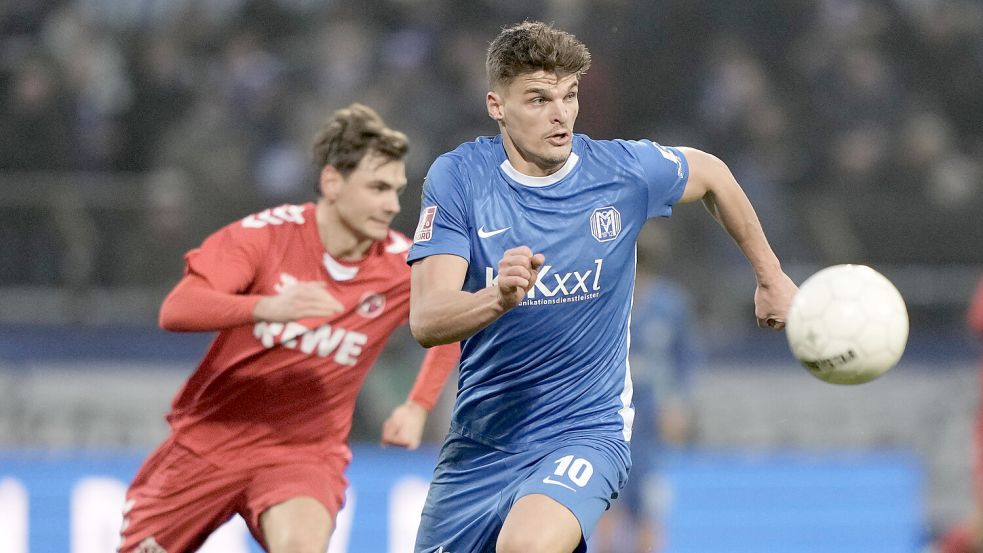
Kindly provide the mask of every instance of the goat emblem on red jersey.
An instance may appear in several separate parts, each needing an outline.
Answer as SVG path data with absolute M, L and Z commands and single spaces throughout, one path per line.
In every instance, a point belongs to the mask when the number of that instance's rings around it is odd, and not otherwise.
M 356 311 L 362 316 L 368 318 L 373 318 L 377 317 L 383 312 L 386 301 L 385 294 L 373 292 L 368 292 L 361 297 Z

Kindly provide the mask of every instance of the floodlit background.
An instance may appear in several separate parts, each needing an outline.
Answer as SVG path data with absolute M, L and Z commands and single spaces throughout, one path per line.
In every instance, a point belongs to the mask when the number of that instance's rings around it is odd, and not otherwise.
M 687 206 L 646 232 L 660 254 L 649 258 L 656 271 L 682 284 L 694 303 L 701 354 L 692 392 L 696 432 L 692 445 L 666 452 L 664 466 L 670 493 L 667 553 L 722 549 L 707 536 L 727 536 L 727 550 L 753 552 L 922 551 L 933 533 L 957 520 L 970 508 L 970 435 L 978 394 L 976 371 L 980 348 L 963 326 L 965 308 L 983 266 L 983 6 L 978 0 L 485 0 L 7 0 L 0 3 L 0 552 L 112 550 L 120 496 L 142 457 L 167 433 L 162 418 L 172 394 L 194 367 L 210 336 L 167 334 L 155 328 L 157 306 L 182 273 L 182 254 L 220 226 L 267 206 L 314 199 L 309 147 L 315 129 L 336 108 L 361 100 L 410 136 L 409 185 L 396 228 L 410 234 L 416 222 L 422 178 L 434 157 L 478 135 L 498 132 L 485 113 L 484 49 L 502 26 L 529 18 L 552 22 L 579 35 L 594 56 L 582 86 L 578 130 L 596 138 L 650 138 L 664 144 L 696 146 L 725 159 L 749 195 L 787 272 L 798 282 L 825 265 L 868 263 L 896 282 L 911 310 L 911 340 L 901 365 L 873 384 L 842 388 L 820 383 L 795 364 L 781 336 L 755 329 L 752 308 L 753 276 L 729 239 L 698 206 Z M 381 422 L 410 386 L 421 351 L 404 331 L 396 335 L 363 392 L 352 439 L 361 444 L 351 476 L 357 498 L 350 502 L 350 537 L 336 539 L 334 552 L 408 551 L 435 449 L 409 455 L 374 449 Z M 452 394 L 446 393 L 427 430 L 434 447 L 443 436 Z M 233 527 L 221 551 L 249 547 Z

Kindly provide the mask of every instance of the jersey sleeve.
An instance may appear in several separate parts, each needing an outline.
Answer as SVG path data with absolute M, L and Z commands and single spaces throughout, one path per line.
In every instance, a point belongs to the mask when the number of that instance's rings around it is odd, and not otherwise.
M 677 148 L 663 146 L 649 140 L 625 141 L 625 146 L 634 156 L 640 165 L 642 178 L 647 192 L 647 218 L 666 217 L 671 216 L 672 208 L 682 195 L 689 175 L 689 168 L 685 157 Z
M 413 387 L 409 395 L 409 399 L 421 405 L 428 411 L 432 410 L 442 391 L 450 373 L 457 364 L 460 357 L 460 347 L 459 343 L 438 346 L 428 349 Z
M 168 295 L 162 304 L 159 315 L 159 325 L 166 330 L 186 332 L 213 331 L 251 323 L 255 306 L 262 296 L 258 295 L 249 295 L 231 294 L 214 290 L 206 281 L 192 273 L 185 276 Z
M 200 247 L 189 251 L 185 256 L 185 274 L 194 274 L 206 280 L 212 288 L 218 291 L 230 293 L 245 293 L 253 281 L 258 268 L 268 249 L 270 238 L 268 228 L 247 228 L 239 221 L 223 228 L 207 238 Z
M 411 264 L 415 261 L 431 255 L 442 254 L 458 255 L 470 263 L 471 257 L 468 211 L 464 181 L 456 161 L 456 157 L 445 155 L 438 158 L 431 167 L 424 183 L 420 218 L 407 260 Z
M 222 229 L 207 238 L 200 247 L 189 251 L 185 256 L 185 275 L 165 299 L 160 310 L 159 323 L 162 328 L 174 331 L 213 331 L 249 323 L 252 319 L 252 311 L 261 296 L 248 293 L 269 242 L 268 230 L 262 229 L 247 229 L 240 221 Z

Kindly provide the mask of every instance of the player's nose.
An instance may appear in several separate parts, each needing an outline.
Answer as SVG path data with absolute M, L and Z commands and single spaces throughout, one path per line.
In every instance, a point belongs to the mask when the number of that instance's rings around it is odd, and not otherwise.
M 396 193 L 392 193 L 394 194 L 387 195 L 387 197 L 383 207 L 386 211 L 386 212 L 394 215 L 399 213 L 401 209 L 399 197 Z
M 552 102 L 551 105 L 553 108 L 551 115 L 552 121 L 558 123 L 565 124 L 569 116 L 569 107 L 563 102 Z

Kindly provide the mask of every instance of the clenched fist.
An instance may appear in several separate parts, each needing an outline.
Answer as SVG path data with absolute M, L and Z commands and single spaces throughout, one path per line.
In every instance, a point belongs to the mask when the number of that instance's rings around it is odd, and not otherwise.
M 543 254 L 534 254 L 528 246 L 519 246 L 505 251 L 499 263 L 498 288 L 500 305 L 506 310 L 510 309 L 521 303 L 526 294 L 537 282 L 539 270 L 545 263 L 545 258 Z

